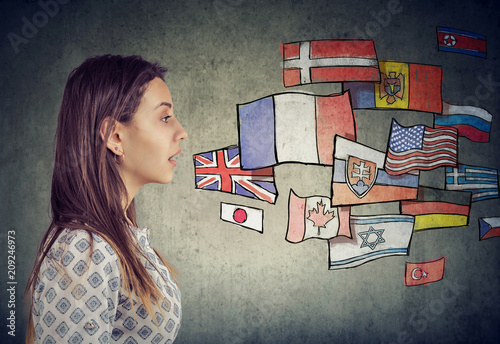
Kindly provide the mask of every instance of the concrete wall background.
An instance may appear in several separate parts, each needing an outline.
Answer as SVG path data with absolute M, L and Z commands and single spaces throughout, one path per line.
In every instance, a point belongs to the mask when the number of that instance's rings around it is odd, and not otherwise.
M 169 186 L 147 185 L 136 197 L 140 224 L 152 228 L 152 243 L 182 272 L 181 287 L 183 294 L 183 320 L 178 343 L 321 343 L 344 342 L 422 343 L 491 342 L 499 335 L 499 238 L 479 242 L 477 217 L 500 216 L 499 199 L 473 203 L 469 227 L 433 230 L 414 234 L 409 257 L 388 257 L 350 270 L 328 271 L 328 244 L 316 239 L 294 245 L 286 242 L 288 189 L 292 186 L 299 195 L 320 194 L 330 189 L 331 168 L 284 165 L 275 168 L 279 198 L 275 205 L 227 194 L 194 190 L 193 154 L 237 144 L 236 105 L 283 91 L 279 42 L 332 38 L 374 38 L 379 59 L 441 65 L 444 69 L 443 98 L 454 104 L 474 103 L 490 111 L 494 117 L 490 143 L 480 144 L 460 139 L 460 162 L 500 168 L 497 150 L 500 145 L 499 113 L 500 51 L 498 38 L 500 10 L 494 1 L 392 1 L 263 1 L 241 0 L 192 1 L 67 1 L 45 21 L 37 14 L 43 7 L 35 0 L 1 2 L 0 101 L 0 218 L 4 219 L 0 237 L 0 342 L 23 343 L 26 323 L 22 293 L 34 259 L 34 253 L 49 222 L 49 204 L 54 135 L 58 108 L 68 73 L 90 55 L 105 54 L 140 54 L 147 59 L 158 60 L 169 68 L 166 81 L 171 90 L 177 114 L 190 136 L 183 144 L 174 180 Z M 435 26 L 448 26 L 480 33 L 488 37 L 488 60 L 437 51 Z M 393 115 L 415 118 L 417 124 L 432 121 L 431 115 L 406 112 L 359 111 L 360 140 L 384 147 L 388 133 L 377 126 L 388 122 Z M 403 285 L 404 263 L 434 259 L 447 255 L 445 280 L 426 286 L 408 288 Z M 263 235 L 219 220 L 219 203 L 223 201 L 264 208 L 265 219 Z M 16 337 L 7 336 L 8 299 L 7 284 L 7 233 L 10 229 L 16 233 Z M 33 23 L 34 15 L 43 24 L 15 49 L 7 37 L 10 32 L 23 35 L 24 18 Z M 291 89 L 326 94 L 340 91 L 340 84 L 324 84 Z M 388 8 L 394 10 L 390 16 L 379 14 Z M 493 80 L 485 88 L 482 80 Z

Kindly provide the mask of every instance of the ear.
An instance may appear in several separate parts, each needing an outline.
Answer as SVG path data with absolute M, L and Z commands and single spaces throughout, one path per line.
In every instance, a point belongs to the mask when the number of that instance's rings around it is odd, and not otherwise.
M 124 154 L 123 153 L 122 141 L 119 134 L 119 128 L 121 127 L 117 121 L 110 117 L 106 117 L 103 121 L 100 130 L 100 134 L 101 138 L 106 145 L 108 149 L 109 149 L 114 153 L 118 155 Z M 106 134 L 110 130 L 109 136 L 106 140 Z

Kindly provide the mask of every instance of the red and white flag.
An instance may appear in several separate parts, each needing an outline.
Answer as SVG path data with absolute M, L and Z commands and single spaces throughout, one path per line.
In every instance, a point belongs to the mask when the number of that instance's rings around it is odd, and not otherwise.
M 300 197 L 295 194 L 293 190 L 290 190 L 289 203 L 289 213 L 286 240 L 292 243 L 297 243 L 310 238 L 326 239 L 330 239 L 337 236 L 344 236 L 351 238 L 350 226 L 349 222 L 350 216 L 350 206 L 336 207 L 331 207 L 331 201 L 329 197 L 316 196 L 306 197 Z
M 284 86 L 288 87 L 313 83 L 329 82 L 360 81 L 380 82 L 379 70 L 377 57 L 373 40 L 350 39 L 331 39 L 329 40 L 315 40 L 296 42 L 284 43 L 282 47 L 283 61 L 283 78 Z
M 405 272 L 405 285 L 408 286 L 423 285 L 431 283 L 438 281 L 442 279 L 444 275 L 445 263 L 445 257 L 441 257 L 441 258 L 433 260 L 417 263 L 411 263 L 407 262 Z
M 246 206 L 221 202 L 220 212 L 220 216 L 221 220 L 239 225 L 240 226 L 258 231 L 259 232 L 263 233 L 263 210 Z

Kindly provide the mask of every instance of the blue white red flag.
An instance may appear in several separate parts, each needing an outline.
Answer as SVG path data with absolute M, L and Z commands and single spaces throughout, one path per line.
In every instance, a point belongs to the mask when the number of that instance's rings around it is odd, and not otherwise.
M 454 105 L 443 102 L 443 109 L 442 114 L 434 114 L 434 128 L 449 127 L 457 128 L 459 136 L 465 137 L 474 142 L 489 142 L 489 139 L 491 128 L 492 115 L 484 109 L 472 106 L 462 106 Z
M 231 146 L 226 148 L 215 151 L 200 153 L 193 156 L 195 168 L 195 176 L 196 188 L 200 189 L 221 191 L 266 201 L 274 205 L 277 194 L 275 185 L 273 168 L 267 168 L 252 170 L 241 170 L 239 150 L 237 146 Z
M 480 34 L 451 28 L 441 27 L 437 27 L 438 50 L 441 51 L 451 52 L 464 54 L 486 58 L 486 37 Z
M 479 218 L 479 228 L 480 240 L 483 240 L 488 239 L 494 237 L 499 237 L 500 235 L 500 217 L 490 217 L 486 218 Z
M 339 135 L 354 140 L 356 136 L 356 121 L 351 106 L 348 92 L 339 95 L 321 96 L 290 92 L 268 96 L 245 104 L 238 104 L 239 143 L 241 154 L 241 168 L 246 169 L 254 169 L 272 166 L 285 162 L 328 165 L 333 165 L 334 136 Z
M 416 199 L 419 182 L 419 174 L 406 174 L 395 176 L 389 175 L 383 168 L 386 154 L 372 148 L 344 138 L 340 136 L 335 137 L 334 165 L 332 183 L 332 206 L 350 205 L 389 202 L 412 199 Z
M 410 127 L 402 127 L 397 121 L 393 119 L 388 150 L 385 165 L 386 172 L 392 175 L 399 175 L 414 170 L 429 170 L 444 166 L 457 166 L 458 135 L 456 128 L 444 127 L 437 129 L 427 127 L 423 125 L 418 125 Z
M 498 169 L 486 167 L 474 166 L 462 164 L 458 164 L 458 167 L 446 167 L 446 190 L 468 191 L 472 193 L 472 202 L 499 197 L 499 186 Z

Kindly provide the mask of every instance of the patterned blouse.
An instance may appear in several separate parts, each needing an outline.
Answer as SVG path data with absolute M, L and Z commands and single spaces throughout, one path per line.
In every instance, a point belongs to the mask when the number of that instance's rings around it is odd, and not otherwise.
M 122 285 L 117 256 L 109 244 L 98 235 L 93 234 L 93 254 L 89 260 L 90 244 L 88 231 L 66 229 L 59 235 L 42 264 L 35 288 L 32 313 L 35 327 L 35 342 L 44 344 L 65 342 L 74 344 L 83 343 L 172 343 L 177 335 L 181 321 L 180 292 L 168 269 L 162 264 L 150 245 L 149 238 L 149 228 L 144 229 L 132 229 L 138 244 L 158 269 L 160 273 L 142 256 L 141 260 L 150 274 L 163 293 L 164 299 L 161 305 L 153 304 L 158 327 L 148 314 L 137 294 L 133 291 L 131 301 Z M 54 261 L 64 268 L 57 270 Z

